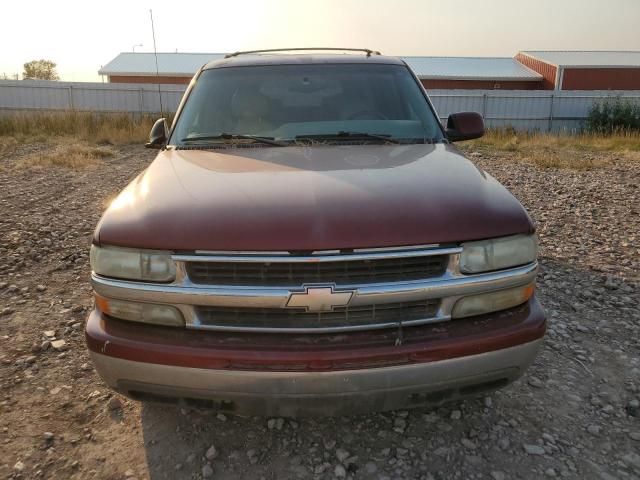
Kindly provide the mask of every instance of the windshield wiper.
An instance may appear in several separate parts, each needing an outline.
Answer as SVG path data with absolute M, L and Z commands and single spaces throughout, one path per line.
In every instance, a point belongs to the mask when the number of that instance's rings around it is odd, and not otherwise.
M 415 138 L 409 139 L 416 142 L 416 143 L 427 144 L 435 144 L 440 143 L 445 141 L 441 138 L 437 138 L 417 137 Z
M 355 139 L 359 138 L 364 139 L 375 139 L 396 144 L 401 143 L 396 139 L 392 139 L 390 134 L 376 134 L 363 132 L 343 131 L 336 132 L 338 133 L 320 134 L 299 135 L 294 138 L 297 140 L 316 140 L 339 139 L 344 138 Z
M 286 144 L 278 141 L 271 137 L 266 137 L 243 134 L 219 133 L 221 134 L 209 135 L 211 134 L 196 135 L 183 138 L 180 142 L 197 142 L 201 141 L 224 140 L 245 139 L 276 146 L 286 146 Z

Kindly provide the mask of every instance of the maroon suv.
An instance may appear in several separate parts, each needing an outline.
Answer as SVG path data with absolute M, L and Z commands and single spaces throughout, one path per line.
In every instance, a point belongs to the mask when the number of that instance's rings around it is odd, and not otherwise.
M 444 129 L 418 79 L 402 60 L 368 51 L 360 54 L 235 54 L 202 67 L 190 84 L 170 130 L 162 118 L 153 127 L 148 146 L 161 149 L 157 157 L 110 205 L 96 228 L 91 251 L 92 279 L 97 305 L 87 320 L 86 340 L 98 372 L 113 389 L 140 400 L 184 400 L 226 409 L 274 415 L 338 414 L 433 404 L 498 388 L 519 377 L 535 357 L 545 332 L 545 316 L 534 294 L 537 248 L 533 222 L 519 202 L 496 180 L 467 160 L 451 142 L 482 136 L 485 127 L 477 113 L 451 114 Z

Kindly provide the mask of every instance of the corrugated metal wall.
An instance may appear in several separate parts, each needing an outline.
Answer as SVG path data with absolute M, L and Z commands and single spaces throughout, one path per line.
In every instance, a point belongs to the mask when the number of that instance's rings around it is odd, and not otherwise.
M 534 58 L 522 53 L 518 53 L 515 58 L 520 63 L 536 72 L 544 76 L 543 77 L 542 84 L 544 89 L 553 90 L 556 88 L 556 82 L 557 68 L 556 66 Z
M 542 81 L 513 81 L 491 80 L 466 80 L 444 79 L 419 79 L 427 90 L 438 89 L 463 89 L 468 90 L 472 89 L 505 90 L 540 90 L 544 89 Z
M 15 110 L 69 110 L 111 112 L 154 113 L 161 111 L 157 85 L 151 84 L 115 84 L 103 83 L 35 81 L 28 80 L 18 81 L 0 80 L 0 111 Z M 163 110 L 171 112 L 175 111 L 187 86 L 173 85 L 160 85 L 162 98 Z
M 570 130 L 580 128 L 593 103 L 612 97 L 622 97 L 640 104 L 640 91 L 578 91 L 466 90 L 429 90 L 429 94 L 441 120 L 445 121 L 450 113 L 462 111 L 476 111 L 484 115 L 488 127 L 513 127 L 520 130 Z M 160 111 L 157 85 L 141 84 L 78 83 L 35 81 L 2 81 L 0 83 L 0 114 L 14 111 L 45 110 L 71 110 L 104 112 L 155 113 Z M 175 111 L 186 88 L 178 85 L 161 85 L 163 109 L 166 113 Z
M 109 76 L 109 83 L 119 83 L 152 84 L 156 85 L 157 83 L 166 84 L 181 85 L 190 83 L 192 76 L 187 77 L 173 76 L 162 76 L 158 77 L 154 76 L 136 76 L 132 75 L 128 76 L 116 75 Z
M 562 70 L 562 90 L 591 90 L 595 89 L 608 90 L 637 90 L 640 83 L 640 68 L 576 68 L 564 67 Z
M 476 111 L 484 116 L 486 125 L 490 128 L 512 127 L 518 130 L 538 130 L 542 131 L 575 130 L 581 128 L 594 102 L 602 102 L 609 98 L 623 98 L 628 101 L 640 104 L 640 91 L 544 91 L 464 90 L 429 90 L 429 95 L 443 123 L 449 114 L 461 111 Z

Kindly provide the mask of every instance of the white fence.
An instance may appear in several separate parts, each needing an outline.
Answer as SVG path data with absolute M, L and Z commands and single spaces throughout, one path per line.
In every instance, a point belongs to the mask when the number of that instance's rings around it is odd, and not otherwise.
M 429 94 L 442 121 L 451 113 L 462 111 L 476 111 L 482 113 L 488 127 L 502 127 L 509 126 L 521 130 L 572 130 L 580 128 L 594 102 L 599 102 L 612 97 L 620 97 L 632 102 L 640 103 L 640 91 L 589 91 L 463 90 L 430 90 Z M 141 84 L 125 84 L 0 80 L 0 113 L 36 110 L 44 111 L 69 110 L 104 112 L 160 113 L 159 89 L 162 99 L 163 112 L 174 112 L 187 86 L 180 85 L 165 85 Z
M 30 80 L 16 81 L 10 81 L 0 80 L 0 111 L 59 110 L 68 110 L 106 112 L 147 113 L 156 113 L 161 111 L 158 85 L 153 84 L 130 84 L 75 82 L 34 81 Z M 162 111 L 174 113 L 187 86 L 180 85 L 161 85 L 160 90 L 162 101 Z
M 537 90 L 430 90 L 429 94 L 441 120 L 446 121 L 448 114 L 460 111 L 475 111 L 482 114 L 488 128 L 511 127 L 520 130 L 538 130 L 542 131 L 575 130 L 581 128 L 593 104 L 613 98 L 620 98 L 626 101 L 640 104 L 640 91 L 559 91 Z

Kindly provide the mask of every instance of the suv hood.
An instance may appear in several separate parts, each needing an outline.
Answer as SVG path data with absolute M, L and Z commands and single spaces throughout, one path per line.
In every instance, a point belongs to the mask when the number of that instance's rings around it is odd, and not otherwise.
M 114 200 L 96 228 L 94 243 L 170 250 L 301 251 L 452 243 L 534 231 L 531 220 L 519 202 L 495 179 L 472 164 L 453 145 L 393 145 L 233 148 L 217 150 L 166 150 Z

